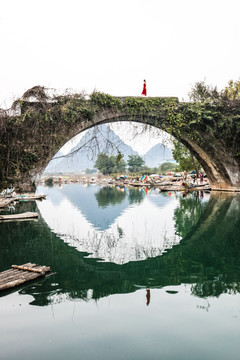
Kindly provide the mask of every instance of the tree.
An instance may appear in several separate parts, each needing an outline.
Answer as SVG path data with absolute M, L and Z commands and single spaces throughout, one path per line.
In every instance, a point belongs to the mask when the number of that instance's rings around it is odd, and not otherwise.
M 214 99 L 215 99 L 219 98 L 219 94 L 216 87 L 213 87 L 209 85 L 205 84 L 204 80 L 200 82 L 196 82 L 192 88 L 189 94 L 189 97 L 192 101 L 197 102 L 211 101 Z
M 198 173 L 201 167 L 198 161 L 197 160 L 187 148 L 180 142 L 176 140 L 173 140 L 174 148 L 172 152 L 173 154 L 173 158 L 177 161 L 179 165 L 178 167 L 180 171 L 189 171 L 194 170 Z
M 230 80 L 227 87 L 224 89 L 222 94 L 230 100 L 239 100 L 240 98 L 240 80 L 236 81 Z
M 128 158 L 127 165 L 128 163 L 128 168 L 129 172 L 137 172 L 141 170 L 145 162 L 144 161 L 139 155 L 129 155 Z
M 175 163 L 169 162 L 165 162 L 163 163 L 159 166 L 159 170 L 162 174 L 163 173 L 170 171 L 175 171 L 177 167 L 177 164 Z
M 196 82 L 192 88 L 189 94 L 189 98 L 194 102 L 209 102 L 211 103 L 219 101 L 220 104 L 224 104 L 225 100 L 232 102 L 234 106 L 234 101 L 239 101 L 240 99 L 240 80 L 235 80 L 237 81 L 230 80 L 227 85 L 222 91 L 218 91 L 217 88 L 207 84 L 203 81 L 199 82 Z
M 124 160 L 117 155 L 118 156 L 109 156 L 103 153 L 102 153 L 100 154 L 99 154 L 94 166 L 97 169 L 104 175 L 109 174 L 121 172 L 124 172 L 126 168 L 126 164 Z

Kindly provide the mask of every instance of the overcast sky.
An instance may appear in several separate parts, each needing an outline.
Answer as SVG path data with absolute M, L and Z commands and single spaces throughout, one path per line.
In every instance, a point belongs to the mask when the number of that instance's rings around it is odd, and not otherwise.
M 0 0 L 0 32 L 1 36 L 0 79 L 0 107 L 9 107 L 14 99 L 20 96 L 28 89 L 36 85 L 41 85 L 63 91 L 68 88 L 78 92 L 84 91 L 89 94 L 95 89 L 112 95 L 127 96 L 137 96 L 141 94 L 143 79 L 147 80 L 148 96 L 177 96 L 180 100 L 186 99 L 192 85 L 197 81 L 205 80 L 209 84 L 215 85 L 220 89 L 224 88 L 230 79 L 238 80 L 240 76 L 240 0 L 99 0 Z

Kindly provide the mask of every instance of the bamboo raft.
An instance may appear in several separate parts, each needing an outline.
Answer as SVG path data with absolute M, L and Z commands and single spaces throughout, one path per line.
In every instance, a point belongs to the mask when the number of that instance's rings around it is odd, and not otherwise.
M 0 222 L 3 221 L 21 220 L 29 220 L 33 219 L 38 218 L 38 213 L 34 212 L 24 212 L 26 213 L 14 214 L 4 215 L 0 215 Z
M 20 196 L 8 197 L 0 197 L 0 208 L 3 208 L 10 205 L 12 203 L 22 201 L 26 202 L 27 201 L 34 201 L 39 200 L 46 199 L 46 195 L 18 195 Z
M 212 188 L 208 185 L 204 185 L 200 186 L 185 187 L 167 186 L 159 186 L 159 190 L 162 192 L 167 191 L 176 191 L 187 192 L 202 191 L 200 190 L 206 191 L 210 191 L 211 189 Z
M 31 263 L 27 263 L 20 266 L 16 265 L 12 265 L 12 268 L 8 270 L 4 271 L 0 273 L 0 291 L 9 289 L 25 283 L 26 282 L 31 281 L 44 276 L 51 271 L 49 267 L 45 266 L 41 266 Z

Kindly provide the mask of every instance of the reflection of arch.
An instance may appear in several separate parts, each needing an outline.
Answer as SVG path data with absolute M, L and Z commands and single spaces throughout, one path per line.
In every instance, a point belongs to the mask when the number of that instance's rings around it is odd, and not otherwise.
M 97 299 L 111 294 L 132 292 L 136 290 L 135 283 L 148 287 L 151 277 L 151 287 L 160 287 L 185 283 L 193 284 L 192 291 L 196 296 L 215 296 L 227 291 L 233 291 L 240 292 L 239 260 L 240 256 L 239 233 L 240 219 L 239 215 L 240 203 L 240 196 L 233 196 L 220 193 L 216 194 L 213 193 L 204 211 L 199 220 L 179 245 L 174 247 L 161 256 L 143 261 L 131 262 L 121 266 L 111 263 L 100 262 L 96 259 L 88 259 L 83 256 L 87 254 L 80 253 L 60 240 L 47 226 L 40 230 L 37 223 L 25 223 L 23 232 L 18 230 L 18 226 L 8 223 L 2 224 L 2 234 L 17 232 L 14 241 L 23 244 L 18 249 L 18 263 L 24 263 L 29 242 L 34 248 L 34 253 L 36 257 L 31 260 L 49 265 L 55 273 L 54 278 L 46 278 L 38 287 L 29 285 L 24 287 L 24 293 L 30 294 L 35 298 L 34 304 L 42 306 L 58 298 L 59 302 L 65 293 L 70 298 L 81 298 L 87 300 L 88 288 L 93 290 L 93 298 Z M 7 268 L 16 261 L 14 252 L 4 256 L 5 242 L 8 242 L 8 237 L 0 235 L 1 242 L 3 250 L 0 254 L 1 263 L 3 268 Z M 55 291 L 52 283 L 58 283 Z M 39 231 L 41 231 L 41 241 L 39 241 Z M 27 238 L 28 233 L 31 237 L 31 241 Z M 34 204 L 26 203 L 27 207 Z
M 2 130 L 7 132 L 3 137 L 7 143 L 6 147 L 10 149 L 10 153 L 6 153 L 6 161 L 1 162 L 4 167 L 0 172 L 0 180 L 5 180 L 13 168 L 15 175 L 14 181 L 31 183 L 41 174 L 58 150 L 68 141 L 81 132 L 99 124 L 123 121 L 133 121 L 151 125 L 178 136 L 179 140 L 189 148 L 202 165 L 211 183 L 212 188 L 218 189 L 240 190 L 240 168 L 239 161 L 230 145 L 231 141 L 216 135 L 206 130 L 209 125 L 202 122 L 201 126 L 193 121 L 191 126 L 176 127 L 177 125 L 172 126 L 172 119 L 171 115 L 175 118 L 177 114 L 182 114 L 186 105 L 179 103 L 176 98 L 152 98 L 141 99 L 141 106 L 139 107 L 139 98 L 110 98 L 110 105 L 94 107 L 89 99 L 90 108 L 81 98 L 78 103 L 69 107 L 63 102 L 62 106 L 48 103 L 38 110 L 27 110 L 30 105 L 25 102 L 25 106 L 21 121 L 14 118 L 11 124 L 11 128 L 15 136 L 8 136 L 8 130 Z M 17 138 L 22 147 L 21 167 L 16 161 L 14 150 Z M 121 107 L 116 109 L 111 105 L 111 101 L 122 103 Z M 152 107 L 150 100 L 157 103 L 159 107 Z M 194 131 L 196 136 L 194 141 L 192 135 Z M 131 106 L 128 104 L 131 99 Z M 143 106 L 146 101 L 146 107 Z

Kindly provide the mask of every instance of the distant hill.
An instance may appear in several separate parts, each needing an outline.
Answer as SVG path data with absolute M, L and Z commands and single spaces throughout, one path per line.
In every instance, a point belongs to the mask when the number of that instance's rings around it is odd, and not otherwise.
M 163 161 L 172 161 L 173 159 L 173 157 L 171 149 L 159 143 L 152 147 L 143 157 L 143 158 L 145 161 L 145 165 L 152 168 L 154 167 L 158 167 Z
M 117 147 L 120 152 L 124 154 L 124 160 L 127 161 L 129 155 L 137 155 L 137 152 L 133 150 L 130 146 L 124 143 L 120 138 L 120 137 L 113 132 L 108 125 L 104 124 L 99 126 L 98 126 L 91 129 L 84 135 L 76 146 L 70 150 L 70 153 L 76 152 L 74 156 L 66 157 L 60 159 L 52 160 L 48 165 L 44 172 L 45 173 L 57 174 L 62 173 L 77 173 L 83 171 L 87 169 L 93 169 L 96 160 L 99 153 L 103 152 L 109 155 L 117 155 Z M 54 156 L 57 157 L 62 155 L 60 151 Z M 77 149 L 81 149 L 78 152 Z
M 60 151 L 62 150 L 59 150 L 55 155 L 53 159 L 56 158 L 55 160 L 50 161 L 50 162 L 44 171 L 44 173 L 49 172 L 50 174 L 53 170 L 54 172 L 55 166 L 57 169 L 58 164 L 61 163 L 62 159 L 61 156 L 65 155 Z M 59 157 L 61 158 L 58 158 Z
M 132 149 L 132 147 L 126 144 L 112 131 L 108 125 L 104 124 L 88 130 L 76 146 L 71 149 L 69 153 L 75 153 L 73 156 L 65 157 L 51 161 L 48 165 L 44 172 L 45 174 L 76 173 L 82 172 L 88 169 L 93 169 L 96 160 L 99 153 L 103 152 L 109 155 L 117 155 L 117 147 L 124 155 L 124 160 L 127 162 L 129 155 L 138 155 L 138 153 Z M 153 168 L 153 167 L 157 167 L 164 161 L 172 161 L 173 158 L 171 149 L 159 143 L 151 148 L 143 157 L 146 166 Z M 58 157 L 64 155 L 60 150 L 54 157 Z

